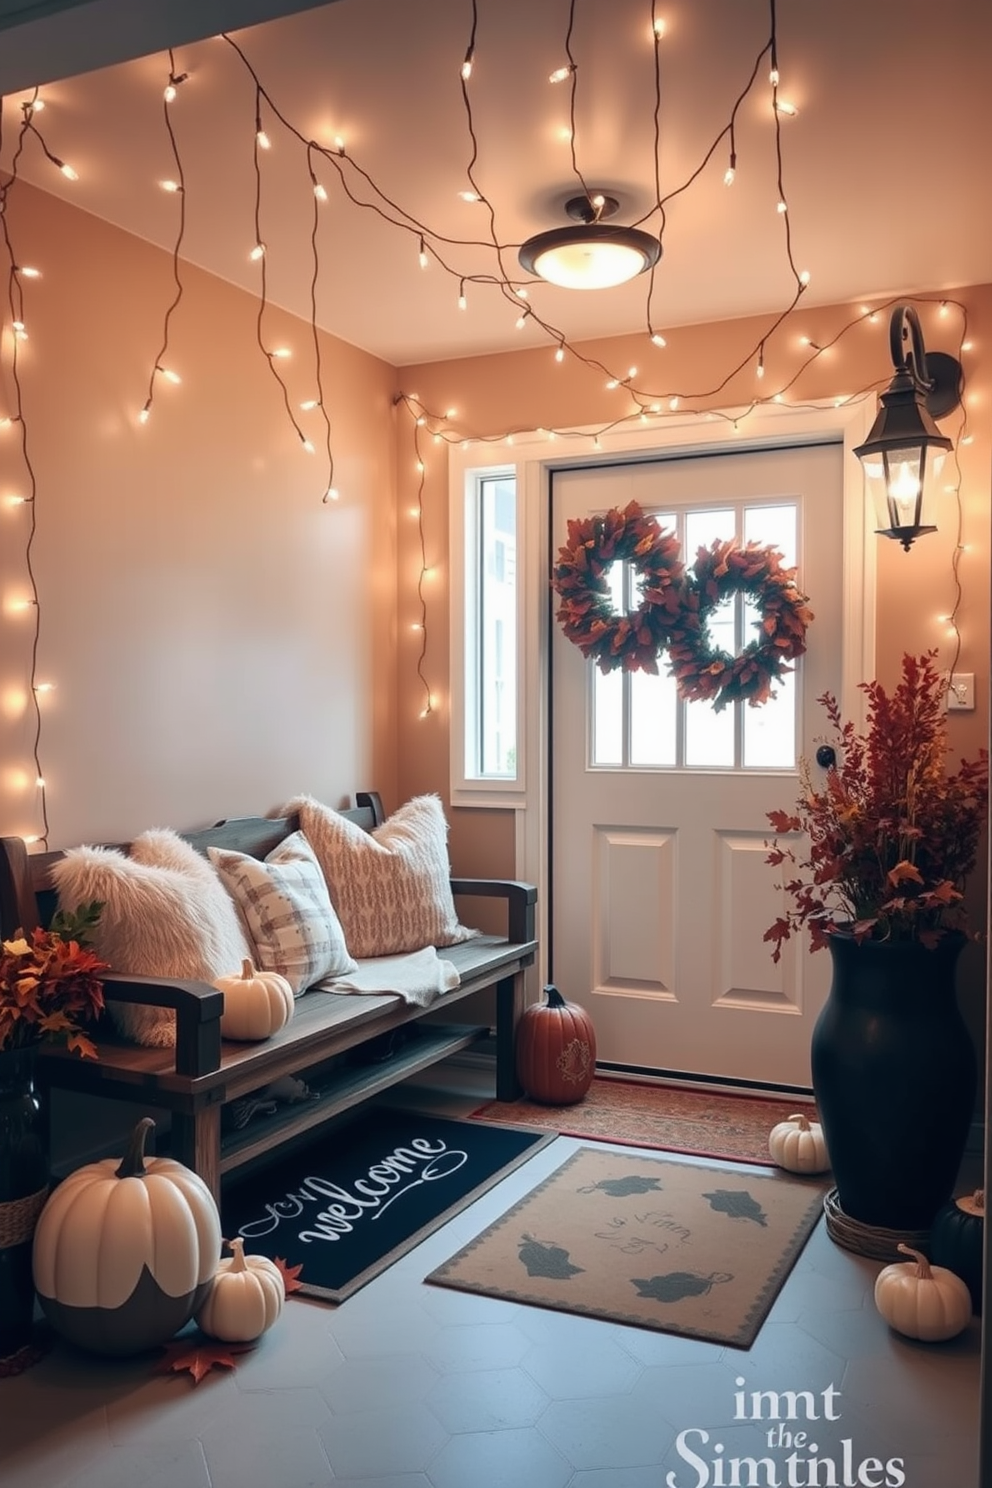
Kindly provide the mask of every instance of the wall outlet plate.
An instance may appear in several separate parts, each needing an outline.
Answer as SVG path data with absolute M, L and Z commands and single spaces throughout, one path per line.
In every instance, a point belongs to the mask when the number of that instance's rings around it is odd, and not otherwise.
M 947 711 L 972 711 L 976 708 L 975 697 L 975 681 L 974 674 L 956 672 L 950 679 L 946 695 L 946 705 Z

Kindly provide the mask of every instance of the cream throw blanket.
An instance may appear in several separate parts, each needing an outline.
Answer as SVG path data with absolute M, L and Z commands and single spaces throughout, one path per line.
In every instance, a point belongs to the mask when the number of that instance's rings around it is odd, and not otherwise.
M 328 977 L 315 984 L 310 990 L 348 994 L 396 994 L 408 1003 L 424 1007 L 431 1005 L 438 997 L 460 985 L 460 976 L 453 963 L 440 957 L 433 945 L 411 953 L 359 959 L 357 971 L 337 978 Z

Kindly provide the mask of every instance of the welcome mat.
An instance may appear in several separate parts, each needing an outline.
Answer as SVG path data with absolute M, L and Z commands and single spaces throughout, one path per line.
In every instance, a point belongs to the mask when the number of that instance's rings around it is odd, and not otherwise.
M 815 1120 L 815 1108 L 808 1098 L 792 1096 L 785 1100 L 684 1088 L 652 1083 L 596 1078 L 581 1102 L 560 1108 L 525 1099 L 510 1103 L 490 1102 L 471 1113 L 474 1119 L 543 1128 L 584 1140 L 604 1141 L 734 1161 L 769 1164 L 768 1137 L 774 1125 L 800 1110 Z
M 551 1139 L 552 1135 L 439 1118 L 391 1107 L 373 1111 L 360 1122 L 335 1131 L 299 1153 L 224 1192 L 221 1205 L 223 1234 L 243 1237 L 246 1252 L 284 1260 L 289 1267 L 299 1266 L 300 1292 L 334 1302 L 343 1301 Z
M 692 1164 L 583 1147 L 493 1224 L 425 1279 L 430 1283 L 732 1345 L 749 1348 L 821 1213 L 825 1183 L 783 1174 L 757 1174 L 714 1163 Z

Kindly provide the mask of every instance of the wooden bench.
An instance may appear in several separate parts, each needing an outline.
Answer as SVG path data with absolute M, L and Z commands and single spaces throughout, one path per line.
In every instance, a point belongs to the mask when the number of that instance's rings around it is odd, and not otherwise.
M 307 994 L 297 1001 L 293 1018 L 280 1033 L 261 1043 L 237 1043 L 220 1038 L 223 995 L 205 983 L 108 974 L 104 982 L 105 998 L 176 1010 L 175 1048 L 143 1047 L 121 1041 L 105 1018 L 97 1029 L 98 1060 L 83 1059 L 47 1042 L 39 1046 L 38 1077 L 44 1086 L 152 1105 L 171 1113 L 170 1154 L 200 1173 L 218 1198 L 222 1179 L 327 1123 L 346 1110 L 489 1034 L 488 1026 L 441 1024 L 430 1018 L 387 1060 L 363 1064 L 339 1057 L 370 1041 L 490 987 L 496 990 L 496 1096 L 507 1101 L 519 1094 L 514 1067 L 514 1032 L 524 1004 L 524 971 L 535 959 L 535 887 L 516 881 L 451 879 L 452 894 L 500 900 L 505 904 L 506 935 L 487 934 L 441 950 L 460 972 L 460 985 L 429 1008 L 407 1004 L 394 995 Z M 63 853 L 28 854 L 21 838 L 0 838 L 0 929 L 4 938 L 48 923 L 56 906 L 50 870 Z M 233 819 L 182 836 L 202 853 L 212 846 L 249 853 L 261 859 L 299 826 L 298 817 Z M 222 1133 L 221 1108 L 287 1075 L 305 1076 L 311 1099 L 280 1107 L 274 1116 L 256 1118 L 242 1130 Z M 341 813 L 370 832 L 385 819 L 378 793 L 357 793 L 355 808 Z

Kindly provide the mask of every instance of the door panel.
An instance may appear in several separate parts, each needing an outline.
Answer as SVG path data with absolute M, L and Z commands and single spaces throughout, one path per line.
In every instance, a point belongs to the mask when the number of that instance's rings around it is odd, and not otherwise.
M 795 534 L 800 586 L 809 594 L 814 616 L 807 648 L 777 707 L 712 710 L 709 704 L 677 705 L 669 682 L 598 674 L 555 625 L 552 643 L 552 971 L 564 995 L 588 1008 L 595 1021 L 600 1058 L 608 1062 L 786 1084 L 809 1084 L 809 1038 L 828 985 L 828 958 L 808 955 L 803 940 L 788 941 L 777 965 L 761 935 L 784 908 L 775 873 L 765 863 L 768 810 L 792 806 L 798 791 L 798 755 L 812 757 L 821 713 L 815 698 L 840 688 L 841 448 L 825 446 L 713 455 L 555 473 L 552 486 L 553 550 L 565 540 L 567 519 L 636 501 L 697 544 L 715 532 L 766 541 L 761 532 Z M 616 603 L 637 604 L 636 588 L 613 573 Z M 726 636 L 755 620 L 738 606 L 737 620 L 728 609 Z

